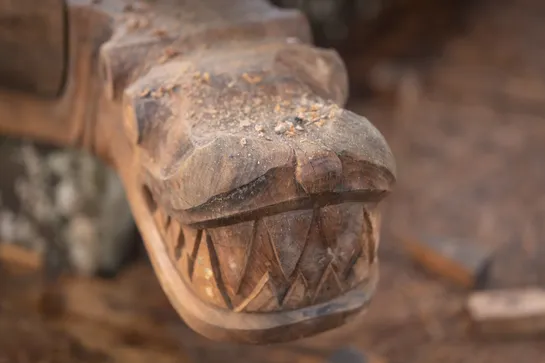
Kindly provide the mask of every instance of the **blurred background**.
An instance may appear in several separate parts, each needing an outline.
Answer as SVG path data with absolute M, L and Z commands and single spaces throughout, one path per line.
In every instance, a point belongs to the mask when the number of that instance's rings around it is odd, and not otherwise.
M 381 281 L 371 307 L 363 320 L 313 338 L 269 347 L 254 347 L 208 341 L 186 327 L 168 303 L 145 256 L 115 173 L 81 152 L 55 149 L 23 140 L 0 138 L 0 362 L 274 362 L 321 362 L 420 363 L 453 362 L 534 363 L 545 362 L 545 299 L 541 291 L 545 284 L 545 48 L 545 2 L 538 0 L 273 0 L 279 6 L 300 8 L 309 16 L 318 45 L 336 48 L 345 60 L 350 79 L 351 95 L 348 108 L 369 118 L 387 138 L 398 163 L 398 185 L 385 203 L 380 251 Z M 499 290 L 511 299 L 508 303 L 492 294 Z M 58 280 L 61 271 L 75 272 Z

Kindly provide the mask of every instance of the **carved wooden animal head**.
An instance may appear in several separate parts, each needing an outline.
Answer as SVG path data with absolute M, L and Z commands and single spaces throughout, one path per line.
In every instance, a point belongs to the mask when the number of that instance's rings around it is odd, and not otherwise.
M 275 41 L 248 48 L 243 43 L 228 52 L 207 52 L 204 56 L 198 53 L 157 66 L 128 88 L 124 96 L 128 127 L 143 166 L 142 175 L 148 195 L 149 207 L 155 214 L 172 259 L 184 281 L 198 297 L 218 308 L 238 313 L 280 313 L 295 309 L 304 309 L 333 301 L 351 290 L 374 285 L 376 278 L 376 253 L 379 237 L 379 212 L 376 204 L 389 192 L 395 180 L 395 161 L 383 137 L 368 120 L 340 107 L 347 95 L 347 81 L 342 63 L 335 52 L 316 49 L 305 44 Z

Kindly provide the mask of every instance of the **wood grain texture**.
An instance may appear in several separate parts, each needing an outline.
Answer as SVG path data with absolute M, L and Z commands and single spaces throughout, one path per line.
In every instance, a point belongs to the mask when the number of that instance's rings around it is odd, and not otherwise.
M 47 116 L 58 111 L 56 134 L 32 121 L 20 126 L 0 121 L 0 130 L 86 147 L 115 167 L 123 180 L 135 219 L 143 236 L 157 275 L 175 308 L 190 326 L 208 337 L 256 344 L 292 340 L 334 328 L 365 309 L 378 282 L 379 204 L 395 184 L 395 162 L 385 139 L 368 120 L 342 108 L 347 96 L 348 83 L 343 63 L 334 51 L 312 47 L 308 24 L 298 11 L 282 11 L 263 1 L 232 0 L 184 1 L 162 0 L 151 3 L 106 0 L 92 4 L 79 1 L 69 2 L 69 12 L 77 25 L 71 33 L 75 40 L 71 63 L 76 65 L 66 96 L 54 103 L 38 104 L 12 96 L 15 106 L 0 105 L 0 112 L 15 112 L 33 121 L 38 112 Z
M 203 300 L 209 300 L 217 306 L 239 312 L 276 311 L 294 309 L 330 300 L 372 278 L 372 265 L 376 263 L 376 250 L 367 246 L 378 246 L 375 229 L 378 225 L 368 222 L 377 211 L 362 203 L 346 203 L 314 210 L 298 210 L 222 227 L 203 229 L 194 229 L 188 226 L 180 226 L 177 221 L 172 221 L 166 226 L 159 220 L 157 224 L 169 249 L 169 256 L 175 265 L 179 266 L 180 275 Z

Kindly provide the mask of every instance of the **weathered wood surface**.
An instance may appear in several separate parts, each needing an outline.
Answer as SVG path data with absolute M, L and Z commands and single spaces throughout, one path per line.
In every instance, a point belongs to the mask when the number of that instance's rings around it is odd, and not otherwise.
M 2 55 L 0 59 L 0 87 L 32 94 L 44 97 L 56 97 L 61 91 L 65 79 L 67 50 L 66 45 L 66 37 L 69 30 L 69 25 L 65 19 L 64 0 L 0 0 L 0 51 Z
M 389 103 L 353 103 L 352 107 L 371 117 L 386 134 L 400 160 L 401 178 L 386 215 L 380 254 L 381 280 L 374 302 L 362 323 L 347 333 L 343 328 L 331 333 L 342 332 L 339 336 L 314 337 L 311 343 L 318 347 L 354 344 L 363 351 L 377 352 L 392 362 L 417 363 L 491 363 L 540 362 L 545 355 L 544 338 L 484 342 L 468 332 L 466 320 L 459 314 L 464 305 L 467 292 L 417 271 L 392 235 L 407 231 L 443 235 L 461 235 L 485 247 L 498 247 L 504 243 L 524 241 L 530 251 L 533 243 L 542 241 L 540 213 L 544 182 L 542 162 L 545 125 L 539 102 L 524 106 L 514 97 L 497 98 L 484 87 L 471 95 L 472 104 L 444 95 L 449 93 L 446 85 L 434 86 L 441 74 L 436 73 L 416 101 L 414 112 L 401 118 L 410 128 L 391 122 L 393 105 Z M 542 81 L 544 59 L 540 53 L 544 23 L 541 17 L 544 2 L 536 0 L 500 2 L 492 1 L 477 2 L 484 8 L 465 16 L 468 28 L 455 39 L 448 42 L 436 63 L 470 61 L 476 68 L 502 67 L 501 76 L 508 80 L 518 71 L 525 71 L 524 81 L 534 83 Z M 202 345 L 194 343 L 197 339 L 186 330 L 186 334 L 176 331 L 172 340 L 188 342 L 199 362 L 261 362 L 266 359 L 270 361 L 312 362 L 315 356 L 283 357 L 284 347 L 251 347 L 219 343 Z M 400 41 L 398 46 L 423 51 L 421 45 L 426 35 L 436 36 L 440 32 L 430 32 L 430 21 L 437 13 L 433 11 L 424 13 L 422 22 L 410 20 L 408 24 L 392 23 L 391 28 L 405 36 L 408 29 L 424 29 L 413 41 Z M 30 341 L 35 350 L 46 345 L 37 344 L 40 338 L 49 338 L 52 352 L 66 352 L 52 349 L 61 341 L 57 331 L 38 334 L 41 320 L 37 319 L 21 335 L 26 352 Z M 80 340 L 81 344 L 106 337 L 120 349 L 129 349 L 118 335 L 107 335 L 104 325 L 96 324 L 96 332 L 86 328 Z M 423 70 L 422 79 L 429 75 L 428 59 L 408 58 Z M 147 270 L 133 279 L 138 286 L 153 273 Z M 361 53 L 361 59 L 367 59 L 376 49 L 372 47 Z M 473 80 L 460 74 L 460 80 L 466 80 L 468 93 L 472 88 Z M 384 38 L 378 35 L 373 45 L 379 48 Z M 482 82 L 497 81 L 496 77 L 483 77 Z M 432 2 L 434 7 L 445 8 L 444 3 Z M 17 322 L 26 321 L 23 314 L 17 316 Z M 503 265 L 507 274 L 512 265 Z M 82 355 L 80 350 L 74 349 L 72 353 Z M 152 295 L 151 290 L 145 290 L 145 295 Z M 139 353 L 146 349 L 139 345 Z
M 0 99 L 0 130 L 6 133 L 30 136 L 63 145 L 85 147 L 117 169 L 124 184 L 131 207 L 162 285 L 174 306 L 190 326 L 209 337 L 253 343 L 293 340 L 338 326 L 366 309 L 378 280 L 377 254 L 380 222 L 379 202 L 389 193 L 395 181 L 395 163 L 385 139 L 368 120 L 342 108 L 348 93 L 347 76 L 342 62 L 336 52 L 313 47 L 307 23 L 299 12 L 276 9 L 265 1 L 233 0 L 228 3 L 218 0 L 177 2 L 164 0 L 150 3 L 113 0 L 96 2 L 67 2 L 70 58 L 66 90 L 58 100 L 46 101 L 5 92 Z
M 538 288 L 519 288 L 517 289 L 500 289 L 474 293 L 469 296 L 467 303 L 467 310 L 472 320 L 473 326 L 477 332 L 485 336 L 492 336 L 516 337 L 545 334 L 545 290 Z

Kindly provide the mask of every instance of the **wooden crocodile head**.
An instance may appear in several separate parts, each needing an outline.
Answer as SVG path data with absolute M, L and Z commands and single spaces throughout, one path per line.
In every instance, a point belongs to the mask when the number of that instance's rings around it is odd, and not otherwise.
M 32 136 L 64 144 L 75 144 L 88 148 L 115 167 L 123 181 L 134 216 L 163 289 L 180 315 L 191 327 L 209 338 L 259 344 L 303 338 L 342 325 L 348 318 L 364 311 L 372 296 L 378 279 L 379 202 L 389 193 L 395 181 L 395 162 L 387 143 L 375 127 L 364 118 L 342 108 L 347 96 L 348 82 L 343 63 L 335 52 L 313 48 L 307 21 L 297 11 L 282 11 L 261 0 L 157 0 L 138 7 L 123 0 L 69 1 L 66 9 L 70 27 L 67 83 L 60 99 L 46 101 L 5 94 L 0 97 L 1 131 Z M 48 127 L 35 127 L 43 119 L 48 120 Z
M 142 168 L 143 192 L 167 248 L 170 261 L 184 284 L 204 304 L 225 314 L 246 314 L 243 327 L 252 331 L 269 329 L 251 321 L 257 316 L 296 325 L 289 334 L 264 340 L 283 340 L 305 334 L 298 325 L 320 325 L 320 321 L 336 316 L 337 322 L 326 324 L 327 328 L 340 323 L 339 316 L 360 311 L 366 306 L 377 278 L 377 249 L 379 237 L 379 214 L 377 203 L 389 193 L 395 180 L 395 167 L 392 155 L 382 135 L 364 118 L 341 108 L 347 89 L 342 63 L 335 53 L 317 49 L 305 44 L 273 41 L 248 48 L 243 46 L 231 48 L 229 53 L 219 51 L 176 59 L 153 69 L 126 90 L 124 100 L 127 117 L 127 133 L 132 135 Z M 288 314 L 299 314 L 304 320 L 288 318 Z M 358 298 L 347 298 L 357 292 Z

